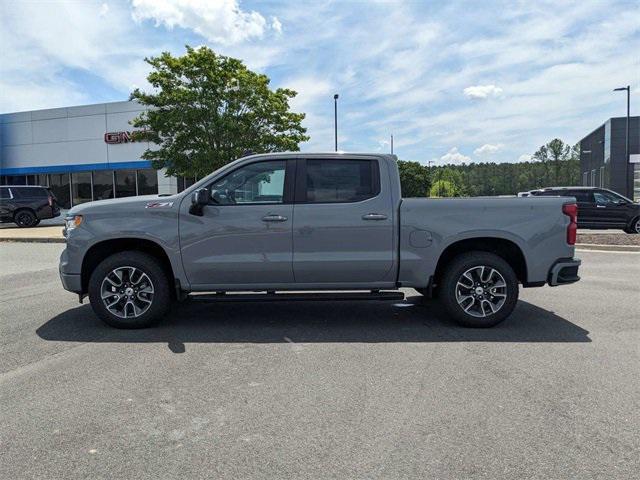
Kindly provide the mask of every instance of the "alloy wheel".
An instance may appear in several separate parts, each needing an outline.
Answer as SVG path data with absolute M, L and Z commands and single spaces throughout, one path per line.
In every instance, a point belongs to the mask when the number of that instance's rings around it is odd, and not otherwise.
M 140 269 L 132 266 L 122 266 L 114 269 L 105 276 L 101 285 L 101 297 L 104 305 L 109 312 L 120 318 L 136 318 L 141 316 L 149 309 L 153 302 L 154 292 L 154 287 L 152 282 L 148 275 Z
M 489 266 L 479 265 L 471 268 L 465 271 L 459 278 L 456 285 L 456 300 L 459 306 L 468 314 L 472 316 L 481 318 L 494 314 L 500 310 L 506 301 L 507 295 L 507 285 L 505 280 L 498 270 Z
M 20 212 L 16 217 L 16 222 L 19 226 L 23 227 L 27 227 L 31 226 L 34 222 L 33 221 L 32 215 L 27 212 Z

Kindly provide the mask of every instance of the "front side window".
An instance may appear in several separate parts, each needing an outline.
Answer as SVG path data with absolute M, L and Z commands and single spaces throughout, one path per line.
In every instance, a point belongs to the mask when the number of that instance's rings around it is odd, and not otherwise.
M 210 195 L 213 203 L 224 205 L 245 204 L 262 204 L 283 203 L 285 182 L 286 160 L 253 163 L 237 169 L 210 185 Z
M 614 204 L 620 204 L 626 202 L 620 197 L 611 192 L 603 191 L 594 192 L 594 197 L 597 204 L 601 205 Z
M 9 188 L 0 188 L 0 199 L 9 199 L 11 198 L 11 194 L 10 193 Z
M 379 192 L 379 186 L 377 180 L 377 162 L 369 160 L 336 160 L 308 159 L 306 163 L 306 198 L 305 202 L 315 203 L 357 202 L 376 196 Z

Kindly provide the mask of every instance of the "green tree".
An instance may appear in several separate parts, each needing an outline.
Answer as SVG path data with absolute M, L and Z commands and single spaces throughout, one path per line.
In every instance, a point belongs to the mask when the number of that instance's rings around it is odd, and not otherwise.
M 559 185 L 560 178 L 561 162 L 568 160 L 570 158 L 572 149 L 570 145 L 566 144 L 560 139 L 556 138 L 541 147 L 534 153 L 533 157 L 538 160 L 546 164 L 552 163 L 554 167 L 555 177 L 554 181 L 556 186 Z
M 413 197 L 424 197 L 428 195 L 431 183 L 430 181 L 428 169 L 424 166 L 417 162 L 409 161 L 398 161 L 398 165 L 400 176 L 400 180 L 402 192 L 402 196 L 406 198 Z
M 442 179 L 434 182 L 431 188 L 430 197 L 453 197 L 458 196 L 455 185 L 451 181 Z
M 167 168 L 167 175 L 203 176 L 250 151 L 256 153 L 300 150 L 298 144 L 309 139 L 301 123 L 306 115 L 289 111 L 289 100 L 297 95 L 294 90 L 280 88 L 273 90 L 269 88 L 269 77 L 248 70 L 241 60 L 217 54 L 207 47 L 193 48 L 186 46 L 186 55 L 175 57 L 166 51 L 159 56 L 144 59 L 153 68 L 147 78 L 154 90 L 148 93 L 136 88 L 129 97 L 150 108 L 131 122 L 143 131 L 137 136 L 155 143 L 157 148 L 147 150 L 143 155 L 156 169 Z

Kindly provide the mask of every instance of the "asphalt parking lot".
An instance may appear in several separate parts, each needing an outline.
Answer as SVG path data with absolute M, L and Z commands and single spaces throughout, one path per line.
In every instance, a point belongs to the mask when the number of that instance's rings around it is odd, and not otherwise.
M 101 325 L 87 305 L 79 305 L 75 296 L 62 290 L 57 274 L 57 258 L 64 245 L 0 243 L 0 477 L 5 478 L 470 478 L 637 478 L 640 462 L 640 253 L 581 252 L 583 281 L 567 287 L 523 290 L 520 303 L 510 320 L 491 330 L 461 329 L 447 320 L 434 302 L 424 301 L 410 289 L 405 302 L 321 302 L 182 304 L 156 330 L 120 331 Z

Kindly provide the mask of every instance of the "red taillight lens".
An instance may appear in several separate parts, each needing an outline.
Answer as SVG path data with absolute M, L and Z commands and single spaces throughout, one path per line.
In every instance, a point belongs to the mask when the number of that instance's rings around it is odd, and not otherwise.
M 567 243 L 570 245 L 575 245 L 577 237 L 577 219 L 578 209 L 577 204 L 565 204 L 562 208 L 563 213 L 570 217 L 570 222 L 567 228 Z

